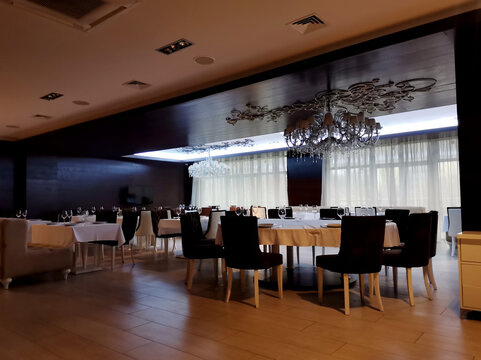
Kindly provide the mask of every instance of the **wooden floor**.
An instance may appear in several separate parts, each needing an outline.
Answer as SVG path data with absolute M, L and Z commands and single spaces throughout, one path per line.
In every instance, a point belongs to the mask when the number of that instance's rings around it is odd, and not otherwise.
M 481 323 L 478 313 L 471 313 L 460 318 L 459 305 L 457 260 L 448 256 L 449 249 L 442 245 L 434 262 L 434 270 L 438 286 L 431 301 L 427 300 L 420 268 L 413 271 L 416 307 L 409 307 L 404 272 L 399 270 L 399 291 L 396 295 L 392 289 L 392 272 L 387 276 L 381 272 L 381 289 L 385 311 L 381 313 L 371 306 L 360 306 L 358 285 L 351 290 L 351 317 L 343 316 L 343 294 L 338 290 L 325 293 L 325 305 L 318 305 L 315 292 L 285 291 L 284 300 L 277 300 L 275 291 L 261 290 L 260 309 L 253 308 L 253 287 L 250 280 L 245 293 L 240 292 L 238 273 L 234 274 L 233 293 L 229 304 L 223 303 L 224 289 L 220 281 L 214 285 L 212 264 L 205 261 L 200 272 L 196 270 L 192 292 L 187 292 L 184 285 L 185 260 L 172 256 L 166 261 L 161 254 L 143 254 L 138 257 L 138 265 L 118 265 L 115 269 L 74 276 L 63 282 L 60 273 L 13 280 L 10 291 L 0 291 L 0 359 L 46 359 L 258 359 L 481 359 Z M 310 261 L 310 248 L 304 248 L 302 258 L 306 264 Z

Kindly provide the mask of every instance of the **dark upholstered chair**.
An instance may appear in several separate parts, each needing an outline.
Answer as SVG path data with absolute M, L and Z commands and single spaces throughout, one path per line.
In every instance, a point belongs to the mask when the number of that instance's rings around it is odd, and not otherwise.
M 136 264 L 133 255 L 133 251 L 131 242 L 135 234 L 138 222 L 139 212 L 123 211 L 123 218 L 121 226 L 125 241 L 123 245 L 120 248 L 121 252 L 122 262 L 123 264 L 125 262 L 124 253 L 124 246 L 129 246 L 131 256 L 132 264 Z M 113 269 L 115 265 L 115 250 L 118 246 L 117 240 L 102 240 L 92 242 L 93 244 L 98 245 L 103 245 L 111 247 L 111 269 Z
M 395 289 L 397 289 L 397 268 L 402 267 L 406 268 L 409 302 L 411 306 L 414 306 L 414 299 L 412 285 L 412 273 L 411 269 L 414 267 L 423 267 L 424 282 L 429 299 L 432 299 L 431 293 L 429 287 L 426 268 L 429 263 L 431 246 L 430 245 L 431 241 L 432 215 L 429 213 L 415 213 L 409 215 L 408 224 L 408 232 L 406 241 L 404 246 L 399 249 L 385 250 L 383 253 L 383 265 L 389 266 L 393 266 L 393 276 Z
M 241 269 L 241 276 L 243 276 L 242 270 L 253 269 L 254 273 L 255 305 L 257 309 L 259 306 L 259 297 L 258 274 L 258 269 L 267 269 L 273 267 L 277 267 L 278 292 L 279 298 L 283 298 L 282 282 L 283 266 L 282 268 L 283 260 L 282 254 L 270 253 L 265 253 L 260 251 L 259 246 L 257 218 L 244 216 L 234 217 L 225 216 L 221 218 L 224 247 L 225 262 L 228 273 L 228 279 L 226 297 L 226 302 L 229 302 L 232 285 L 232 268 Z
M 323 219 L 331 219 L 340 220 L 340 219 L 337 213 L 337 208 L 333 209 L 333 208 L 326 209 L 328 208 L 321 208 L 320 211 L 320 218 Z
M 191 290 L 194 273 L 194 259 L 214 259 L 214 264 L 215 278 L 217 282 L 218 270 L 218 258 L 224 258 L 224 252 L 221 246 L 218 246 L 211 242 L 206 242 L 202 229 L 200 221 L 200 215 L 196 212 L 189 212 L 180 216 L 181 225 L 182 247 L 184 257 L 188 259 L 186 278 L 187 282 L 187 289 Z
M 116 211 L 108 210 L 100 210 L 96 212 L 96 220 L 99 221 L 104 221 L 108 223 L 116 223 L 117 219 L 117 213 Z
M 401 243 L 405 243 L 407 237 L 408 221 L 410 210 L 408 209 L 385 209 L 385 216 L 387 220 L 390 220 L 396 223 L 398 230 Z
M 437 290 L 437 285 L 434 277 L 432 265 L 432 259 L 436 254 L 437 242 L 438 220 L 438 211 L 430 211 L 429 214 L 431 214 L 431 240 L 430 245 L 429 262 L 426 269 L 429 281 L 433 287 L 434 290 Z
M 385 216 L 363 216 L 359 217 L 351 216 L 346 216 L 342 218 L 341 229 L 341 241 L 340 250 L 337 255 L 322 255 L 316 257 L 316 261 L 318 277 L 318 293 L 319 299 L 322 303 L 323 297 L 323 269 L 325 269 L 343 274 L 344 288 L 345 314 L 350 315 L 349 296 L 349 279 L 348 274 L 359 274 L 361 300 L 364 301 L 364 274 L 373 274 L 373 278 L 376 291 L 376 295 L 380 311 L 383 311 L 383 307 L 379 287 L 379 272 L 382 266 L 382 252 L 384 240 L 385 226 Z

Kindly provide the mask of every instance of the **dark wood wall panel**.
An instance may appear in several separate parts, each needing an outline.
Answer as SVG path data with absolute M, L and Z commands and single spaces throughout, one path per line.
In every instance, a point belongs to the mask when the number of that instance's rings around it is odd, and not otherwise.
M 479 135 L 481 131 L 481 109 L 479 105 L 479 86 L 481 79 L 481 11 L 470 13 L 463 16 L 456 31 L 455 45 L 456 65 L 456 79 L 458 122 L 460 177 L 462 217 L 462 231 L 481 231 L 481 221 L 479 217 L 479 207 L 481 203 L 481 168 L 480 164 L 481 152 L 481 147 L 479 143 Z
M 310 159 L 304 160 L 297 159 L 296 157 L 287 157 L 288 183 L 288 192 L 289 204 L 292 206 L 296 206 L 300 204 L 320 205 L 322 188 L 322 161 L 314 162 Z
M 122 205 L 121 191 L 129 186 L 149 187 L 152 191 L 154 205 L 175 205 L 183 201 L 184 197 L 183 178 L 183 165 L 174 163 L 140 162 L 86 158 L 72 158 L 31 156 L 27 160 L 27 206 L 29 210 L 29 218 L 52 218 L 62 209 L 75 209 L 78 205 L 88 209 L 93 205 L 108 208 L 114 205 Z
M 0 216 L 11 216 L 14 206 L 14 168 L 13 149 L 12 144 L 0 141 Z

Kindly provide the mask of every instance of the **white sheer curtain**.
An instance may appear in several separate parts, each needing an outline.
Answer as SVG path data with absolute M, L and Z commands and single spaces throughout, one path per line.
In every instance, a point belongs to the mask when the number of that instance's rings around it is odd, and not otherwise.
M 356 206 L 378 206 L 382 207 L 397 206 L 420 206 L 425 207 L 426 211 L 435 210 L 439 211 L 439 223 L 442 224 L 442 220 L 448 206 L 460 206 L 460 194 L 457 131 L 451 131 L 442 133 L 384 139 L 380 140 L 375 147 L 352 152 L 350 156 L 339 154 L 323 161 L 323 180 L 322 205 L 347 206 L 352 209 Z
M 230 174 L 221 176 L 213 177 L 193 178 L 192 200 L 192 204 L 199 206 L 219 205 L 223 208 L 227 208 L 231 205 L 247 207 L 254 205 L 273 207 L 280 206 L 288 204 L 287 186 L 287 164 L 286 152 L 274 152 L 219 159 L 218 161 L 225 162 L 231 169 Z

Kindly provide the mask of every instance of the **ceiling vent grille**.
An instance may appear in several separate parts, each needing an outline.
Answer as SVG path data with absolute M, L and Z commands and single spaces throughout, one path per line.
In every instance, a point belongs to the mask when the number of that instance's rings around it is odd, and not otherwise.
M 135 89 L 140 90 L 150 87 L 152 85 L 135 80 L 133 80 L 122 84 L 124 86 Z
M 71 0 L 67 1 L 49 0 L 2 0 L 16 7 L 21 8 L 45 17 L 70 26 L 83 31 L 87 31 L 129 8 L 139 0 Z
M 292 28 L 298 32 L 302 34 L 306 34 L 319 29 L 325 25 L 323 21 L 314 13 L 295 20 L 287 24 Z
M 33 115 L 33 118 L 42 119 L 46 120 L 51 119 L 51 116 L 40 114 L 37 114 Z

